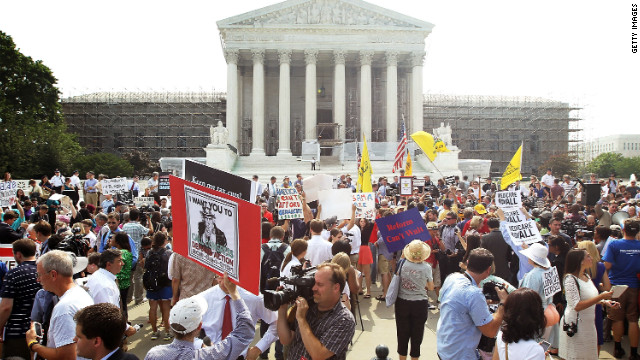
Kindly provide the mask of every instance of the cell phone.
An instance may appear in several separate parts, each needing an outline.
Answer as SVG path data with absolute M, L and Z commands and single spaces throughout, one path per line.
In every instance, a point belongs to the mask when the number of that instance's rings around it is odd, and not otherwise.
M 34 322 L 34 327 L 36 335 L 36 339 L 37 337 L 39 340 L 43 338 L 43 329 L 41 323 L 37 322 Z
M 551 345 L 551 343 L 547 341 L 542 341 L 540 344 L 542 347 L 545 353 L 548 350 Z

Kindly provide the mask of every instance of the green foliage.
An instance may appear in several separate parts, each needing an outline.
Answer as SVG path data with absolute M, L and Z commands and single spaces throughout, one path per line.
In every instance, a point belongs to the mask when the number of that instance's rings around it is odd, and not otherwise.
M 578 162 L 575 156 L 570 155 L 566 153 L 550 156 L 538 169 L 538 173 L 542 174 L 546 173 L 546 169 L 551 168 L 553 173 L 555 177 L 560 177 L 565 174 L 572 176 L 576 176 L 578 174 L 579 166 Z
M 97 153 L 95 154 L 79 156 L 74 163 L 75 168 L 80 171 L 81 176 L 85 174 L 88 171 L 94 171 L 96 175 L 101 174 L 105 174 L 112 178 L 117 176 L 126 177 L 131 177 L 134 172 L 134 167 L 126 160 L 121 158 L 114 154 L 108 153 Z
M 73 159 L 81 153 L 81 148 L 73 135 L 67 132 L 62 114 L 59 99 L 59 92 L 55 85 L 57 81 L 49 68 L 42 63 L 20 53 L 10 36 L 0 31 L 0 114 L 0 169 L 11 171 L 14 178 L 35 178 L 45 174 L 51 175 L 57 167 L 64 173 L 70 173 Z
M 618 153 L 610 153 L 602 153 L 594 159 L 586 166 L 586 170 L 591 173 L 596 173 L 598 177 L 609 177 L 610 173 L 615 173 L 617 177 L 628 177 L 633 173 L 638 174 L 640 171 L 640 157 L 627 158 Z
M 151 161 L 148 153 L 143 151 L 137 150 L 134 149 L 127 153 L 123 154 L 122 158 L 128 161 L 133 167 L 134 174 L 138 175 L 142 177 L 146 176 L 150 176 L 154 171 L 160 171 L 160 167 L 158 161 Z

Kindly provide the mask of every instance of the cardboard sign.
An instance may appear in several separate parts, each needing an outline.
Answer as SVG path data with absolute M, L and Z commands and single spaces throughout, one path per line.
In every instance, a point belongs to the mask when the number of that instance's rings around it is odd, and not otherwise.
M 18 186 L 16 181 L 9 181 L 5 182 L 0 182 L 0 207 L 11 207 L 15 205 Z
M 413 182 L 413 187 L 415 188 L 422 189 L 425 185 L 425 180 L 423 179 L 414 179 Z
M 170 195 L 170 191 L 169 176 L 173 173 L 169 172 L 161 172 L 159 173 L 158 184 L 158 195 L 161 196 L 168 196 Z
M 256 265 L 260 263 L 260 207 L 224 193 L 170 175 L 170 182 L 174 230 L 173 250 L 222 276 L 225 272 L 242 287 L 253 294 L 259 295 L 260 267 Z
M 357 207 L 355 215 L 356 218 L 363 218 L 373 220 L 376 216 L 375 199 L 375 195 L 372 191 L 367 193 L 352 193 L 353 200 L 353 204 Z
M 184 179 L 197 184 L 217 191 L 253 203 L 255 202 L 255 194 L 252 198 L 252 191 L 251 180 L 246 179 L 224 171 L 207 166 L 197 162 L 185 159 L 184 167 Z
M 353 194 L 350 189 L 333 189 L 329 190 L 323 190 L 318 193 L 319 203 L 322 206 L 321 211 L 321 218 L 326 219 L 335 216 L 339 219 L 350 219 L 352 215 Z
M 154 202 L 154 198 L 152 197 L 135 197 L 133 201 L 137 209 L 138 208 L 145 206 L 149 206 L 149 207 L 153 206 Z
M 328 190 L 333 188 L 333 177 L 329 175 L 321 174 L 310 177 L 304 180 L 304 185 L 305 201 L 308 203 L 318 200 L 318 193 L 323 190 Z
M 445 177 L 445 184 L 449 186 L 455 184 L 455 176 L 449 176 Z
M 560 291 L 561 291 L 561 286 L 560 281 L 557 270 L 555 265 L 548 270 L 543 273 L 543 277 L 544 293 L 545 298 L 549 298 Z
M 402 249 L 414 239 L 419 239 L 423 241 L 428 241 L 431 237 L 421 216 L 417 208 L 401 212 L 397 214 L 377 219 L 376 223 L 389 251 L 394 252 Z
M 410 196 L 412 193 L 413 187 L 412 183 L 413 179 L 412 177 L 401 177 L 400 180 L 400 193 L 398 193 L 402 196 Z
M 522 245 L 522 243 L 532 244 L 543 240 L 541 236 L 534 220 L 524 220 L 516 223 L 507 222 L 506 225 L 513 242 L 517 245 Z
M 277 199 L 278 217 L 279 220 L 290 219 L 303 218 L 302 202 L 300 196 L 295 188 L 276 188 Z
M 498 207 L 502 209 L 514 209 L 512 208 L 518 209 L 522 207 L 521 193 L 518 191 L 512 190 L 514 191 L 508 190 L 510 191 L 502 191 L 496 192 L 495 202 Z
M 102 194 L 107 195 L 114 195 L 127 192 L 128 189 L 127 184 L 127 178 L 115 178 L 113 179 L 105 179 L 101 181 L 102 187 Z

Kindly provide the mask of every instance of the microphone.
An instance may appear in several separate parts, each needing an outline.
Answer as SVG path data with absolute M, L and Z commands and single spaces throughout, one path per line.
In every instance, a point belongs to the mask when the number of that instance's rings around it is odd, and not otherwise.
M 581 186 L 585 187 L 585 184 L 580 180 L 582 179 L 576 178 L 572 180 L 578 182 Z
M 267 285 L 271 287 L 272 286 L 278 286 L 280 283 L 280 278 L 274 277 L 267 279 Z

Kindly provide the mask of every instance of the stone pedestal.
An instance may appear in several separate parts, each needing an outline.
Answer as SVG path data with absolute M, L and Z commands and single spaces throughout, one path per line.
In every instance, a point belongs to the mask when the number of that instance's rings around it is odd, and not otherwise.
M 229 149 L 227 145 L 214 145 L 210 144 L 205 148 L 206 156 L 206 165 L 212 167 L 225 171 L 230 172 L 234 167 L 237 156 L 234 152 Z
M 461 178 L 462 173 L 458 166 L 458 156 L 460 151 L 456 146 L 452 146 L 449 152 L 444 152 L 438 153 L 434 161 L 432 162 L 428 159 L 426 155 L 422 153 L 416 156 L 416 160 L 429 174 L 432 178 L 437 179 L 441 178 L 443 176 L 460 176 Z

